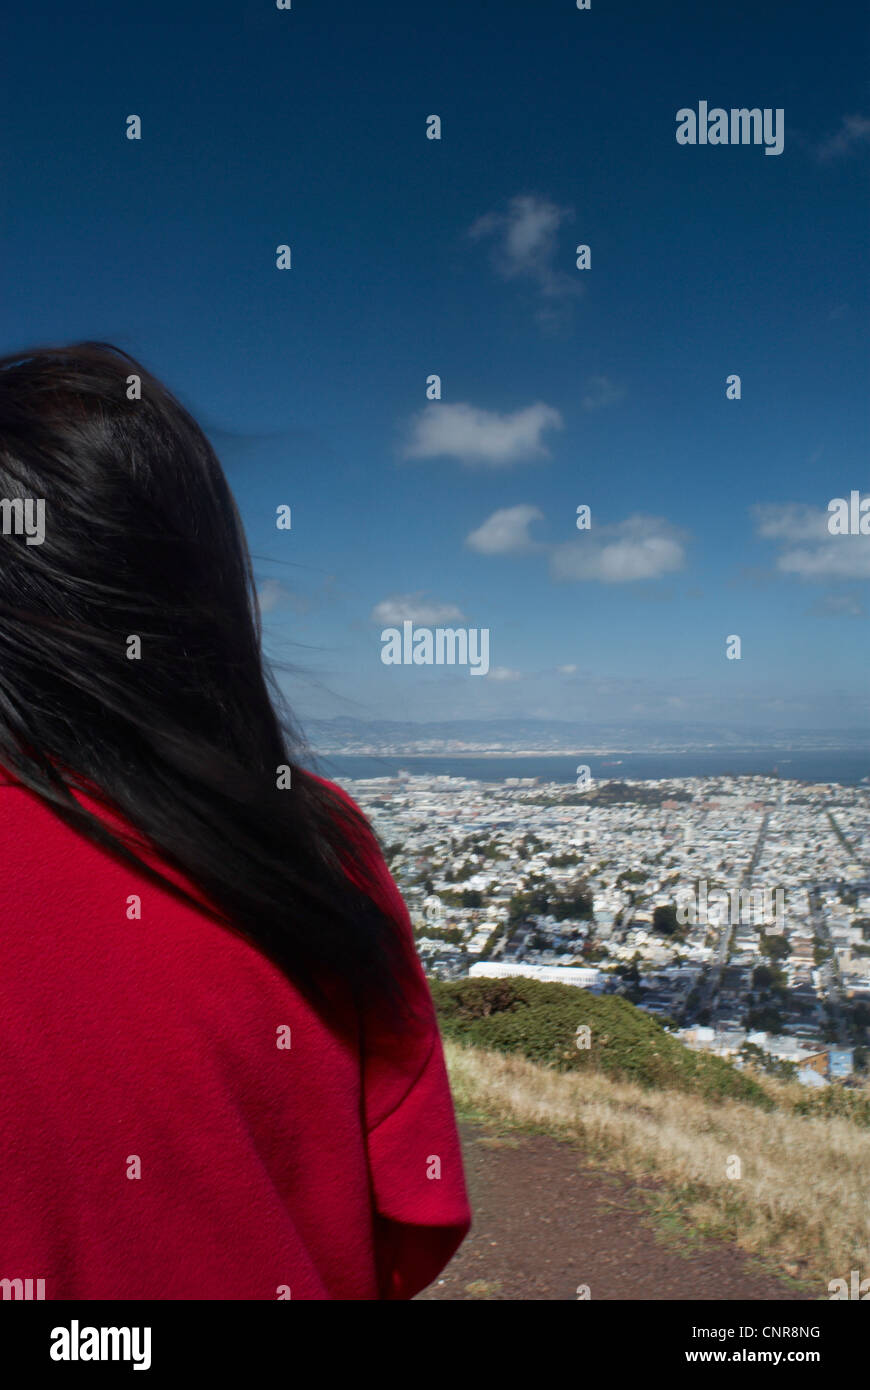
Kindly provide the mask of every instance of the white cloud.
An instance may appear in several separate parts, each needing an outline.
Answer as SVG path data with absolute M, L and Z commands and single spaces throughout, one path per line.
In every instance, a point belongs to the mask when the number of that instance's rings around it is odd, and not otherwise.
M 258 589 L 258 598 L 260 611 L 262 615 L 268 614 L 289 601 L 291 597 L 290 591 L 279 581 L 275 579 L 266 579 Z
M 870 118 L 857 114 L 843 117 L 840 128 L 835 134 L 819 144 L 815 150 L 820 161 L 826 162 L 850 154 L 856 147 L 870 143 Z
M 589 411 L 598 410 L 619 402 L 625 397 L 625 389 L 604 375 L 594 375 L 587 380 L 581 403 L 582 409 Z
M 490 679 L 498 681 L 517 681 L 522 679 L 522 672 L 506 667 L 496 667 L 491 669 L 488 673 Z
M 757 505 L 751 509 L 759 536 L 784 543 L 776 559 L 776 567 L 780 572 L 811 580 L 870 578 L 870 535 L 831 535 L 828 530 L 829 513 L 826 508 L 815 508 L 799 503 Z
M 490 411 L 464 403 L 451 404 L 435 403 L 426 406 L 413 421 L 411 438 L 404 452 L 405 457 L 421 459 L 442 456 L 454 457 L 467 464 L 496 468 L 507 467 L 524 460 L 549 457 L 549 453 L 540 436 L 547 428 L 562 428 L 562 416 L 558 410 L 539 402 L 510 414 Z
M 785 573 L 796 574 L 803 578 L 812 579 L 870 578 L 870 537 L 849 536 L 845 537 L 832 537 L 830 543 L 813 549 L 807 548 L 788 551 L 778 557 L 777 567 Z
M 577 275 L 558 268 L 555 263 L 558 255 L 558 230 L 563 221 L 573 217 L 572 211 L 535 195 L 517 195 L 510 200 L 507 213 L 490 212 L 478 218 L 468 230 L 468 236 L 475 240 L 486 237 L 495 237 L 494 266 L 505 279 L 529 278 L 543 294 L 550 297 L 582 294 L 582 285 Z M 573 265 L 573 247 L 572 258 L 566 262 Z
M 553 548 L 550 561 L 552 577 L 558 580 L 593 581 L 604 583 L 621 583 L 652 579 L 682 568 L 685 562 L 685 534 L 663 518 L 635 514 L 620 523 L 595 526 L 576 540 Z
M 487 555 L 520 553 L 533 548 L 534 544 L 528 530 L 530 524 L 533 520 L 542 519 L 543 513 L 536 507 L 525 503 L 514 507 L 497 510 L 478 528 L 467 536 L 466 545 L 473 550 Z
M 801 503 L 759 504 L 752 507 L 751 512 L 755 520 L 758 534 L 764 537 L 789 541 L 822 540 L 827 537 L 827 511 Z
M 372 611 L 372 620 L 382 626 L 395 626 L 406 620 L 410 620 L 418 624 L 428 626 L 463 619 L 464 616 L 458 606 L 427 599 L 421 592 L 408 595 L 394 595 L 378 603 Z

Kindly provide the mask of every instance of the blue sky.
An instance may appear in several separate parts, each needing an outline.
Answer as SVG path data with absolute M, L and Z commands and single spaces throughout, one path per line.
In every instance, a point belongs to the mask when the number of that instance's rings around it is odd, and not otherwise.
M 430 719 L 509 716 L 831 729 L 867 725 L 869 537 L 830 537 L 825 526 L 828 500 L 868 486 L 868 20 L 858 4 L 605 4 L 580 12 L 568 0 L 466 4 L 325 3 L 151 4 L 128 11 L 97 0 L 86 17 L 55 2 L 5 19 L 2 158 L 3 351 L 94 337 L 125 347 L 165 380 L 210 433 L 241 506 L 261 587 L 269 653 L 300 668 L 286 686 L 300 716 Z M 383 666 L 381 629 L 400 619 L 490 630 L 490 674 L 477 678 L 463 668 Z M 677 110 L 718 106 L 784 109 L 784 152 L 768 157 L 762 145 L 677 145 Z M 275 529 L 278 505 L 292 506 L 292 530 Z M 426 402 L 429 374 L 441 375 L 442 400 Z M 742 399 L 726 400 L 728 374 L 741 375 Z M 578 504 L 592 507 L 592 529 L 576 530 Z M 591 246 L 591 268 L 575 269 L 575 246 Z M 129 114 L 142 117 L 142 140 L 125 138 Z M 728 635 L 742 637 L 741 660 L 725 659 Z M 276 269 L 278 245 L 292 247 L 292 270 Z M 442 118 L 441 141 L 425 138 L 430 114 Z

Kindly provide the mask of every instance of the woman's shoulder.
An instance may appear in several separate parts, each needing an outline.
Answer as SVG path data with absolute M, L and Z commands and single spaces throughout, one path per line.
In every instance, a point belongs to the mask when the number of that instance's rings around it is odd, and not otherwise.
M 33 825 L 38 825 L 40 835 L 50 835 L 55 832 L 62 833 L 64 828 L 39 794 L 28 787 L 0 764 L 0 830 L 19 836 L 32 832 Z

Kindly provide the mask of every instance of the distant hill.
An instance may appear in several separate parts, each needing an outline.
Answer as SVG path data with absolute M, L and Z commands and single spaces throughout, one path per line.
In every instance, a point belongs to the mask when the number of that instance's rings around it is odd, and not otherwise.
M 502 749 L 506 755 L 518 747 L 556 754 L 563 750 L 606 748 L 638 752 L 664 750 L 736 750 L 867 749 L 870 745 L 870 731 L 865 727 L 835 729 L 742 727 L 686 721 L 666 722 L 659 721 L 601 722 L 517 718 L 420 721 L 339 717 L 325 720 L 314 716 L 302 720 L 311 746 L 323 752 L 340 750 L 351 754 L 355 748 L 413 748 L 421 741 L 439 743 L 448 754 L 458 743 Z

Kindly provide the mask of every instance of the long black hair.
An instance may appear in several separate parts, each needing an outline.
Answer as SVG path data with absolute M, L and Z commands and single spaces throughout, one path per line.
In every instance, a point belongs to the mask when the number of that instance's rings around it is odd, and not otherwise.
M 167 388 L 130 355 L 107 343 L 91 341 L 0 356 L 0 501 L 4 517 L 36 516 L 44 504 L 44 537 L 0 532 L 0 765 L 42 798 L 70 825 L 171 888 L 178 886 L 142 859 L 128 836 L 116 834 L 80 803 L 79 794 L 94 796 L 144 836 L 160 857 L 204 895 L 214 916 L 252 941 L 325 1013 L 350 995 L 360 1006 L 378 1007 L 398 1025 L 408 1014 L 397 926 L 373 901 L 361 840 L 370 832 L 366 822 L 299 761 L 308 754 L 261 652 L 260 620 L 251 562 L 236 506 L 215 452 L 199 425 Z M 128 659 L 130 637 L 141 641 L 141 659 Z

